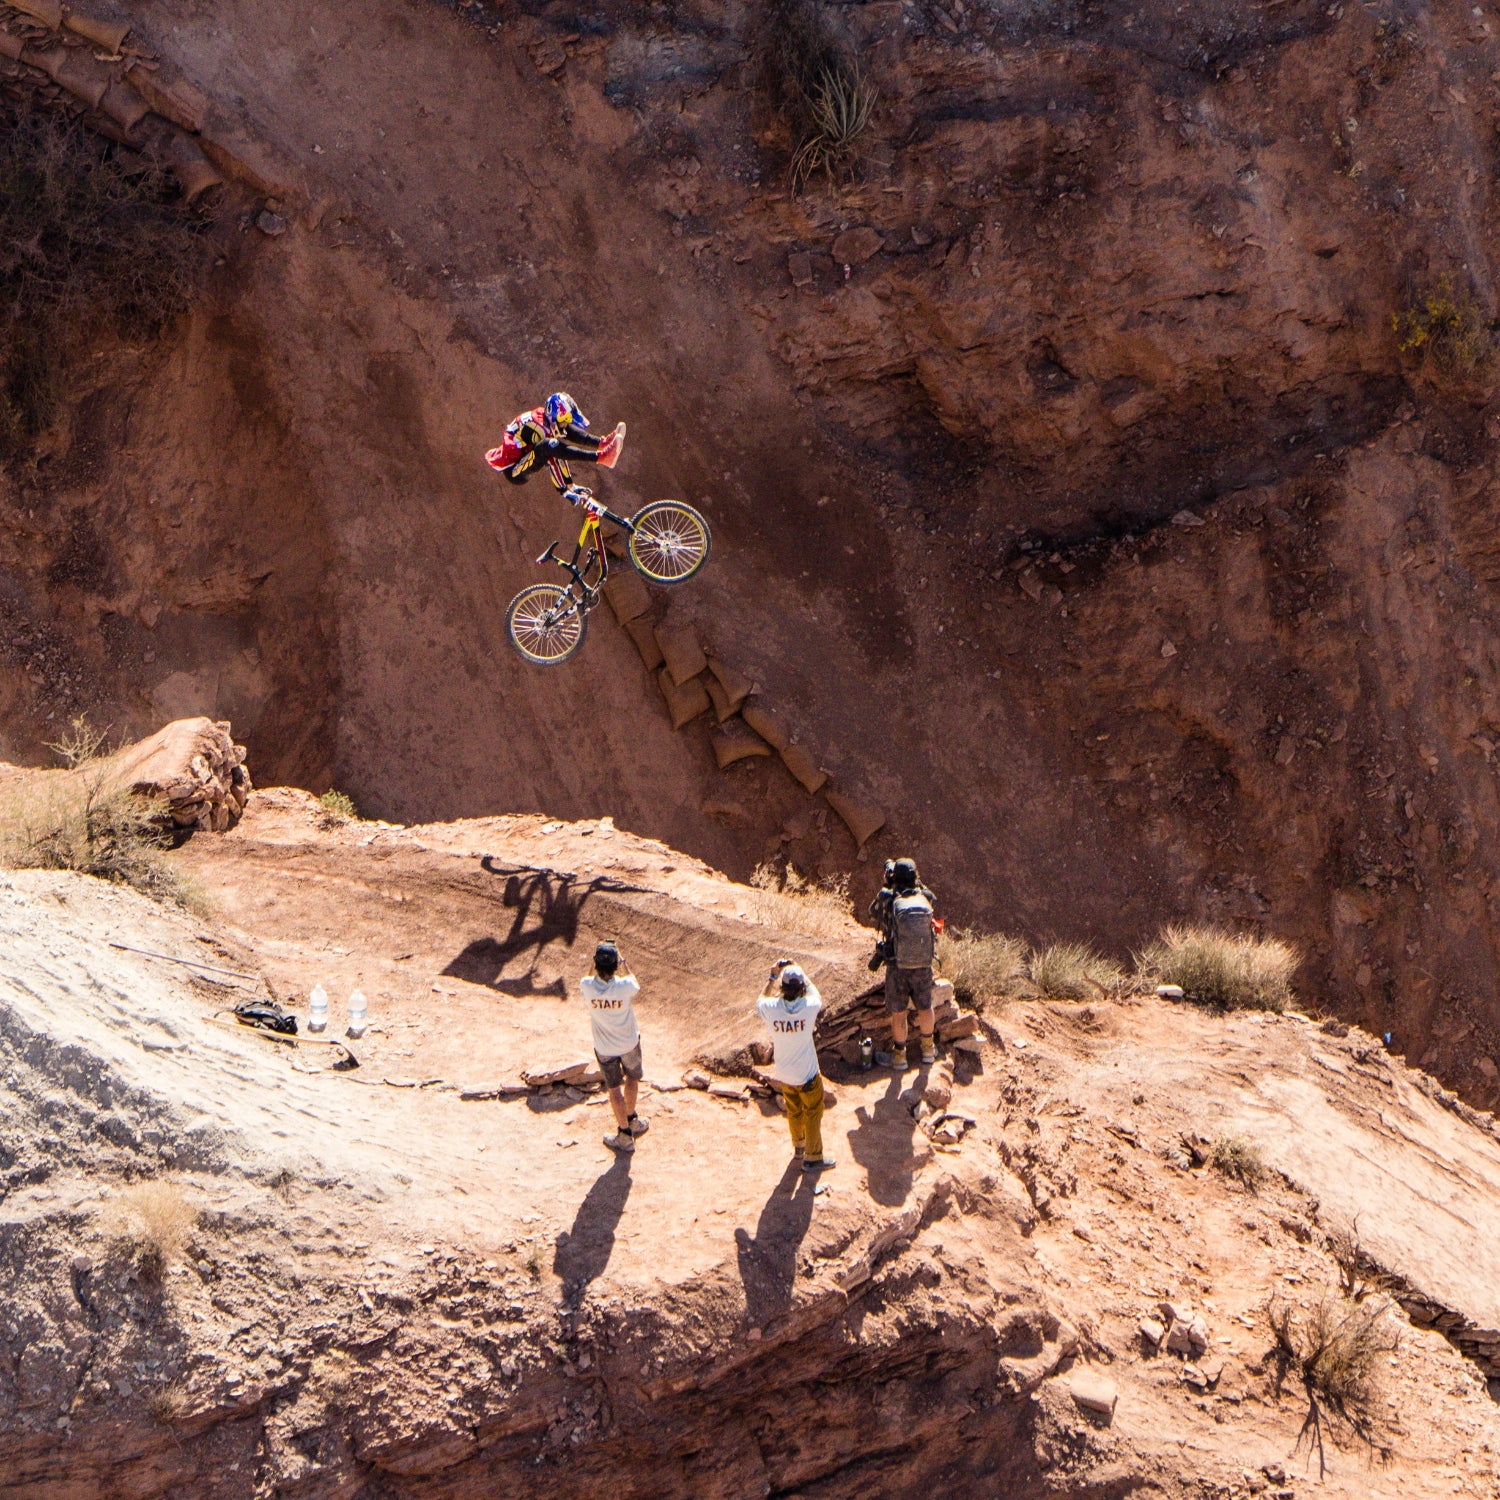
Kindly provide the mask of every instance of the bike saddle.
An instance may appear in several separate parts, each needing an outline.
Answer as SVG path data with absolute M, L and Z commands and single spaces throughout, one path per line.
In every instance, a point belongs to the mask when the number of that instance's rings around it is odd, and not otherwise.
M 549 546 L 543 554 L 536 559 L 536 565 L 539 566 L 550 560 L 555 560 L 555 549 L 557 545 L 556 541 L 548 545 Z

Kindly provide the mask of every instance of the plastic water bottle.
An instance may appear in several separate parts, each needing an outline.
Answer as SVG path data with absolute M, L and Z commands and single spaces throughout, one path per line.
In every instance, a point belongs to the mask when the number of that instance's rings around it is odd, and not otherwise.
M 873 1067 L 874 1053 L 873 1040 L 867 1036 L 862 1038 L 859 1043 L 859 1065 L 862 1070 L 869 1070 Z
M 310 994 L 310 1012 L 308 1030 L 315 1033 L 324 1031 L 327 1027 L 329 1006 L 327 993 L 321 984 L 315 984 Z
M 352 1038 L 359 1039 L 364 1033 L 367 1026 L 367 1001 L 361 990 L 355 989 L 350 995 L 348 1004 L 349 1014 L 349 1021 L 346 1034 Z

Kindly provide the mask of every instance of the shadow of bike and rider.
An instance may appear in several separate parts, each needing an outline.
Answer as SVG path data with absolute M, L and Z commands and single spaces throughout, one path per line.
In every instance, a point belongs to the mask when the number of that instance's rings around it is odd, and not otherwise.
M 577 939 L 586 905 L 596 894 L 640 894 L 650 889 L 601 875 L 582 881 L 572 872 L 509 866 L 487 855 L 479 861 L 481 869 L 504 882 L 499 899 L 501 906 L 513 912 L 508 931 L 502 936 L 487 936 L 470 941 L 441 971 L 444 976 L 461 979 L 520 999 L 542 995 L 565 999 L 569 987 L 561 975 L 544 982 L 537 979 L 537 959 L 555 944 L 571 950 Z M 507 969 L 530 956 L 525 972 L 506 974 Z

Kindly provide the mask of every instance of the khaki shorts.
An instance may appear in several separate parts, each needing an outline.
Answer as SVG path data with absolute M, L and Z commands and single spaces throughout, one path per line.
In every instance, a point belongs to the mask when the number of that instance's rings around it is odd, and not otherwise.
M 643 1076 L 642 1045 L 638 1042 L 635 1047 L 625 1054 L 616 1057 L 606 1058 L 596 1054 L 596 1058 L 603 1073 L 607 1086 L 612 1089 L 621 1088 L 625 1077 L 639 1082 Z
M 931 966 L 919 969 L 902 969 L 888 963 L 885 978 L 885 1006 L 887 1014 L 892 1015 L 905 1012 L 911 1004 L 920 1012 L 932 1009 L 933 972 Z

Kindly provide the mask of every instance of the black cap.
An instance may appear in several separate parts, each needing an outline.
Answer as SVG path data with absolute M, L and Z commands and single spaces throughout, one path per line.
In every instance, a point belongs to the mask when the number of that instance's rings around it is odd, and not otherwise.
M 610 976 L 617 970 L 620 959 L 618 948 L 613 940 L 604 940 L 597 945 L 594 957 L 594 967 L 601 976 Z

